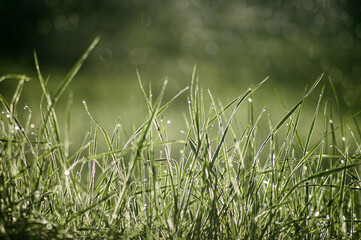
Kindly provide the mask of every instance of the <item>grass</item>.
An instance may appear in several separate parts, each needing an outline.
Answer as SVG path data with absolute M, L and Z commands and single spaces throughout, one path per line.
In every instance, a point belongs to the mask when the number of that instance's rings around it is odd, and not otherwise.
M 30 79 L 22 75 L 8 75 L 1 77 L 0 81 L 10 78 L 19 82 L 12 99 L 7 100 L 0 96 L 3 108 L 0 121 L 0 235 L 2 239 L 122 238 L 127 239 L 282 239 L 288 238 L 305 239 L 359 239 L 361 235 L 360 210 L 360 193 L 361 135 L 356 114 L 348 118 L 342 113 L 336 91 L 331 82 L 321 75 L 293 107 L 287 110 L 284 116 L 276 116 L 276 124 L 263 108 L 256 114 L 253 95 L 268 79 L 250 88 L 225 106 L 217 102 L 210 91 L 204 92 L 199 86 L 195 71 L 190 86 L 165 103 L 163 97 L 167 84 L 166 80 L 158 97 L 154 100 L 151 89 L 144 89 L 140 76 L 139 83 L 149 112 L 143 124 L 130 137 L 120 123 L 116 124 L 113 132 L 108 133 L 92 115 L 84 101 L 84 107 L 94 127 L 87 133 L 77 151 L 70 151 L 70 100 L 65 123 L 59 123 L 55 106 L 98 40 L 97 38 L 65 78 L 52 97 L 47 88 L 48 79 L 43 78 L 35 56 L 39 81 L 42 89 L 40 123 L 37 127 L 32 124 L 32 112 L 28 107 L 22 108 L 18 106 L 24 84 Z M 184 117 L 187 128 L 180 139 L 170 139 L 169 126 L 161 117 L 176 98 L 188 94 L 188 114 Z M 301 115 L 304 103 L 308 96 L 319 90 L 319 96 L 311 122 L 303 122 Z M 246 108 L 248 122 L 242 127 L 237 112 L 242 106 Z M 325 87 L 330 87 L 334 94 L 334 100 L 324 99 Z M 100 151 L 100 144 L 106 144 L 106 151 Z M 262 136 L 261 131 L 268 131 L 267 136 Z

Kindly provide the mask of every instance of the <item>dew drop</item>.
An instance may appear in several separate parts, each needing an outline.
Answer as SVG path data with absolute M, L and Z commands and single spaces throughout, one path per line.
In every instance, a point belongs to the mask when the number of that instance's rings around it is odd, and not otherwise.
M 315 211 L 314 216 L 317 217 L 319 216 L 320 212 L 319 211 Z
M 188 104 L 191 104 L 191 101 L 189 99 Z
M 29 107 L 26 105 L 24 108 L 24 110 L 28 109 Z
M 31 129 L 35 128 L 35 124 L 30 124 L 30 128 L 33 128 Z
M 326 219 L 329 219 L 330 218 L 329 215 L 326 215 Z
M 84 104 L 86 104 L 86 101 L 84 100 L 81 102 Z
M 7 114 L 6 117 L 9 118 L 12 116 L 9 114 Z
M 266 111 L 265 107 L 262 111 L 262 112 L 266 112 Z
M 330 144 L 329 147 L 332 148 L 332 144 Z
M 311 218 L 307 215 L 306 218 L 307 219 Z
M 47 229 L 50 230 L 53 228 L 51 224 L 49 222 L 46 226 Z
M 167 120 L 167 123 L 168 125 L 171 124 L 171 120 Z
M 248 98 L 248 101 L 251 102 L 252 102 L 252 98 Z
M 20 127 L 16 125 L 14 128 L 16 130 L 20 130 Z
M 65 176 L 69 176 L 70 175 L 70 171 L 69 170 L 65 170 L 64 173 Z
M 333 122 L 330 118 L 329 123 L 333 123 Z
M 342 137 L 342 141 L 345 141 L 345 137 Z

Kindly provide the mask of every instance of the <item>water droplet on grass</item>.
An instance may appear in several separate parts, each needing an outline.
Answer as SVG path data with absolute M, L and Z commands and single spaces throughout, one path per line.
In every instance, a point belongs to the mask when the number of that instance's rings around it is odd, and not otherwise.
M 167 120 L 167 124 L 170 125 L 171 124 L 171 120 Z
M 20 127 L 16 125 L 14 128 L 16 130 L 20 130 Z
M 342 137 L 342 141 L 345 141 L 345 137 Z
M 65 170 L 64 173 L 65 176 L 69 176 L 70 175 L 70 171 L 69 170 Z
M 316 211 L 314 214 L 315 217 L 318 217 L 320 213 L 319 211 Z
M 31 129 L 35 128 L 35 124 L 30 124 L 30 128 L 33 128 Z
M 248 101 L 251 102 L 252 102 L 252 98 L 248 98 Z
M 330 118 L 329 123 L 333 123 L 333 122 Z
M 9 114 L 7 114 L 6 117 L 9 118 L 12 116 Z
M 46 226 L 47 229 L 50 230 L 53 228 L 51 224 L 49 222 Z
M 329 215 L 326 215 L 326 219 L 329 219 L 330 218 Z

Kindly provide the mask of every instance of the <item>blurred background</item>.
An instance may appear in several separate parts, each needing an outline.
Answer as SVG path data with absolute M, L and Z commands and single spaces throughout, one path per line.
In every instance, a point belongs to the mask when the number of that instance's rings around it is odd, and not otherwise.
M 54 93 L 62 79 L 97 35 L 102 39 L 89 57 L 58 105 L 59 111 L 65 111 L 68 95 L 73 99 L 72 116 L 75 132 L 82 128 L 88 129 L 89 121 L 81 101 L 86 100 L 90 111 L 108 130 L 112 129 L 119 117 L 125 124 L 139 126 L 146 115 L 146 108 L 135 73 L 138 68 L 147 89 L 151 82 L 155 96 L 166 78 L 169 82 L 165 99 L 169 99 L 190 83 L 193 68 L 196 63 L 201 86 L 212 91 L 224 104 L 236 97 L 253 85 L 270 75 L 270 80 L 254 98 L 255 104 L 275 112 L 285 112 L 274 89 L 278 90 L 288 109 L 301 98 L 305 88 L 314 82 L 321 73 L 325 73 L 326 79 L 330 77 L 337 89 L 343 109 L 352 112 L 359 110 L 361 105 L 361 0 L 295 0 L 289 1 L 273 0 L 173 0 L 169 1 L 153 0 L 40 0 L 36 1 L 20 0 L 0 0 L 0 75 L 12 73 L 29 75 L 33 79 L 26 84 L 22 98 L 24 105 L 29 105 L 33 112 L 38 111 L 41 92 L 34 65 L 33 54 L 35 49 L 44 76 L 50 76 L 49 89 Z M 181 111 L 187 111 L 187 98 L 183 97 L 176 101 L 167 118 L 175 124 L 182 120 Z M 16 81 L 7 80 L 0 83 L 0 93 L 10 100 L 16 86 Z M 318 92 L 312 96 L 310 101 L 317 100 Z M 311 104 L 310 115 L 315 107 Z M 276 115 L 276 121 L 281 117 Z

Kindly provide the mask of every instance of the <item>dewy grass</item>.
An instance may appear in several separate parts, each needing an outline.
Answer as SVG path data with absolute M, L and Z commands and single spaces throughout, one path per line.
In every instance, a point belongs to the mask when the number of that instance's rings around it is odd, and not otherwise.
M 112 133 L 108 133 L 92 115 L 84 101 L 85 109 L 94 125 L 77 151 L 69 152 L 70 99 L 64 130 L 58 121 L 55 105 L 98 40 L 97 38 L 60 85 L 54 96 L 50 95 L 43 78 L 35 56 L 38 75 L 43 93 L 41 97 L 41 125 L 33 126 L 31 112 L 27 107 L 19 111 L 18 103 L 27 77 L 22 75 L 8 75 L 1 77 L 0 81 L 19 81 L 13 97 L 10 101 L 0 96 L 3 107 L 0 123 L 0 239 L 112 238 L 137 239 L 334 239 L 348 238 L 357 239 L 361 237 L 360 193 L 361 135 L 356 114 L 347 119 L 342 115 L 335 87 L 321 76 L 297 103 L 281 117 L 276 116 L 277 124 L 262 110 L 256 116 L 253 104 L 256 100 L 252 95 L 267 79 L 252 87 L 226 105 L 217 104 L 211 92 L 204 95 L 194 71 L 190 87 L 182 90 L 168 102 L 163 103 L 166 81 L 157 99 L 153 99 L 151 91 L 147 93 L 138 74 L 140 86 L 148 111 L 148 119 L 128 138 L 121 124 L 117 123 Z M 170 126 L 162 122 L 162 115 L 180 94 L 188 94 L 189 115 L 185 118 L 187 129 L 183 131 L 184 137 L 180 139 L 170 139 L 167 131 Z M 316 90 L 320 92 L 312 120 L 306 123 L 302 122 L 301 114 L 305 99 Z M 248 108 L 249 123 L 242 129 L 237 119 L 237 110 L 241 106 Z M 332 88 L 336 101 L 323 100 L 326 84 Z M 106 152 L 100 152 L 97 146 L 105 139 Z M 266 138 L 259 133 L 260 127 L 270 129 Z M 268 120 L 268 127 L 260 124 L 262 119 Z

